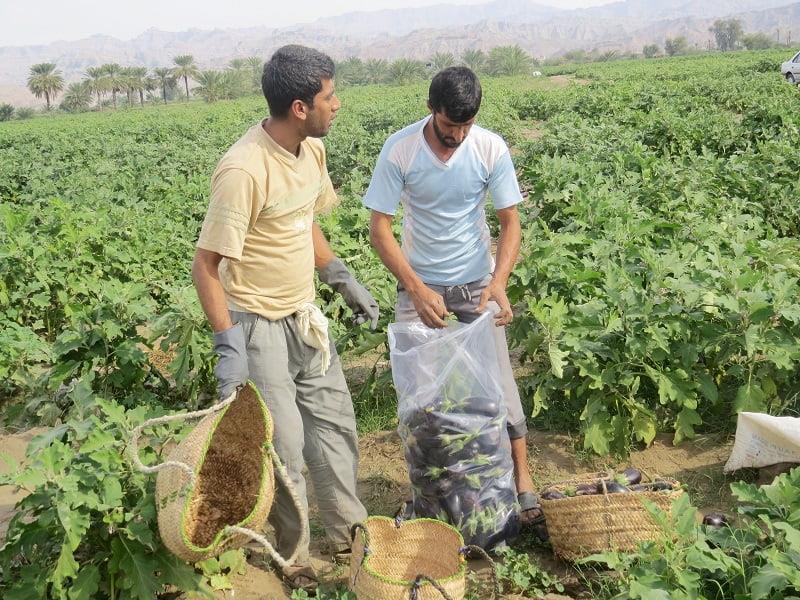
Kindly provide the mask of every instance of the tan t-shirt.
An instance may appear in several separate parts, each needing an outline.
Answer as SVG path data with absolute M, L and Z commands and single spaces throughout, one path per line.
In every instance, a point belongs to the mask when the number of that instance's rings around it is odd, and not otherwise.
M 263 129 L 260 123 L 254 126 L 231 147 L 221 159 L 212 177 L 210 203 L 196 246 L 225 256 L 218 271 L 230 308 L 258 314 L 272 320 L 280 319 L 295 312 L 299 306 L 314 299 L 314 259 L 312 229 L 314 215 L 333 206 L 337 199 L 327 170 L 325 148 L 320 139 L 308 138 L 301 142 L 298 157 L 277 144 Z

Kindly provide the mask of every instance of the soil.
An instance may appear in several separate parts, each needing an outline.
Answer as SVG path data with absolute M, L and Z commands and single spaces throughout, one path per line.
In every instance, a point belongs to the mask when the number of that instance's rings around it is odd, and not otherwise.
M 528 453 L 532 477 L 538 487 L 579 474 L 627 465 L 633 465 L 648 475 L 673 477 L 686 485 L 693 503 L 703 513 L 713 510 L 731 514 L 734 504 L 728 485 L 737 479 L 723 475 L 722 466 L 728 457 L 732 445 L 730 439 L 711 436 L 701 436 L 676 447 L 672 445 L 669 436 L 659 436 L 649 448 L 632 452 L 629 460 L 623 462 L 593 457 L 580 450 L 579 439 L 567 435 L 532 430 L 528 438 Z M 360 442 L 359 494 L 370 514 L 394 515 L 404 499 L 410 498 L 410 487 L 399 437 L 395 431 L 384 431 L 362 436 Z M 232 578 L 235 589 L 235 596 L 230 592 L 218 592 L 218 598 L 228 598 L 260 600 L 290 598 L 278 575 L 269 568 L 260 551 L 255 550 L 250 553 L 247 572 Z M 568 597 L 580 597 L 582 590 L 580 580 L 571 566 L 555 558 L 548 547 L 523 539 L 525 548 L 541 566 L 563 579 Z M 345 572 L 330 563 L 321 522 L 313 507 L 311 513 L 312 551 L 323 582 L 332 583 L 344 581 Z M 0 451 L 18 461 L 24 459 L 24 447 L 39 430 L 0 436 Z M 0 487 L 0 533 L 4 533 L 14 505 L 21 497 L 20 493 L 8 487 Z M 487 568 L 485 562 L 473 561 L 471 567 L 480 572 Z M 8 471 L 8 467 L 0 461 L 0 470 Z

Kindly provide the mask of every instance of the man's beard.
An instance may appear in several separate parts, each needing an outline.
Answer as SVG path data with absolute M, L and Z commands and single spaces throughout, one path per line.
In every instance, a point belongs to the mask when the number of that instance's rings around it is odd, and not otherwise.
M 460 146 L 462 142 L 457 142 L 454 138 L 446 136 L 442 132 L 437 125 L 435 115 L 432 119 L 432 123 L 433 129 L 437 138 L 442 145 L 448 148 L 456 148 Z

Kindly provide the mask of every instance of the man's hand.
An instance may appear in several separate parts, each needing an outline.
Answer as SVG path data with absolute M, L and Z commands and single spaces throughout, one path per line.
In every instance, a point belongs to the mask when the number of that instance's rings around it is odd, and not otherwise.
M 419 316 L 425 325 L 432 328 L 444 328 L 446 325 L 445 318 L 450 315 L 445 306 L 444 300 L 442 296 L 423 284 L 419 289 L 413 292 L 408 291 L 410 297 Z
M 488 285 L 483 291 L 477 309 L 478 312 L 483 312 L 490 300 L 494 300 L 499 305 L 500 311 L 495 317 L 496 326 L 504 326 L 510 324 L 513 319 L 513 314 L 511 306 L 506 294 L 505 286 L 500 280 L 492 279 Z
M 241 324 L 235 324 L 230 328 L 214 334 L 214 351 L 220 357 L 214 370 L 218 381 L 218 394 L 220 399 L 225 399 L 246 383 L 249 376 L 249 372 L 244 334 Z
M 335 258 L 318 270 L 320 280 L 330 286 L 341 295 L 354 314 L 353 322 L 357 325 L 369 321 L 372 331 L 376 328 L 379 316 L 379 308 L 377 302 L 367 289 L 356 280 L 339 258 Z

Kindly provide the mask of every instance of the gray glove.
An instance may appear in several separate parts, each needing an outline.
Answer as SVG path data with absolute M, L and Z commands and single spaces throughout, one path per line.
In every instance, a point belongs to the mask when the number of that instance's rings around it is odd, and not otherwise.
M 369 292 L 355 279 L 339 258 L 335 258 L 326 265 L 318 270 L 320 280 L 330 286 L 336 291 L 342 295 L 346 303 L 354 313 L 353 323 L 357 325 L 369 321 L 372 331 L 376 328 L 379 316 L 379 308 L 377 302 Z
M 231 328 L 214 334 L 214 350 L 219 358 L 214 370 L 218 383 L 218 394 L 220 399 L 224 399 L 231 395 L 239 386 L 243 386 L 247 381 L 249 374 L 244 333 L 241 324 L 237 323 Z

